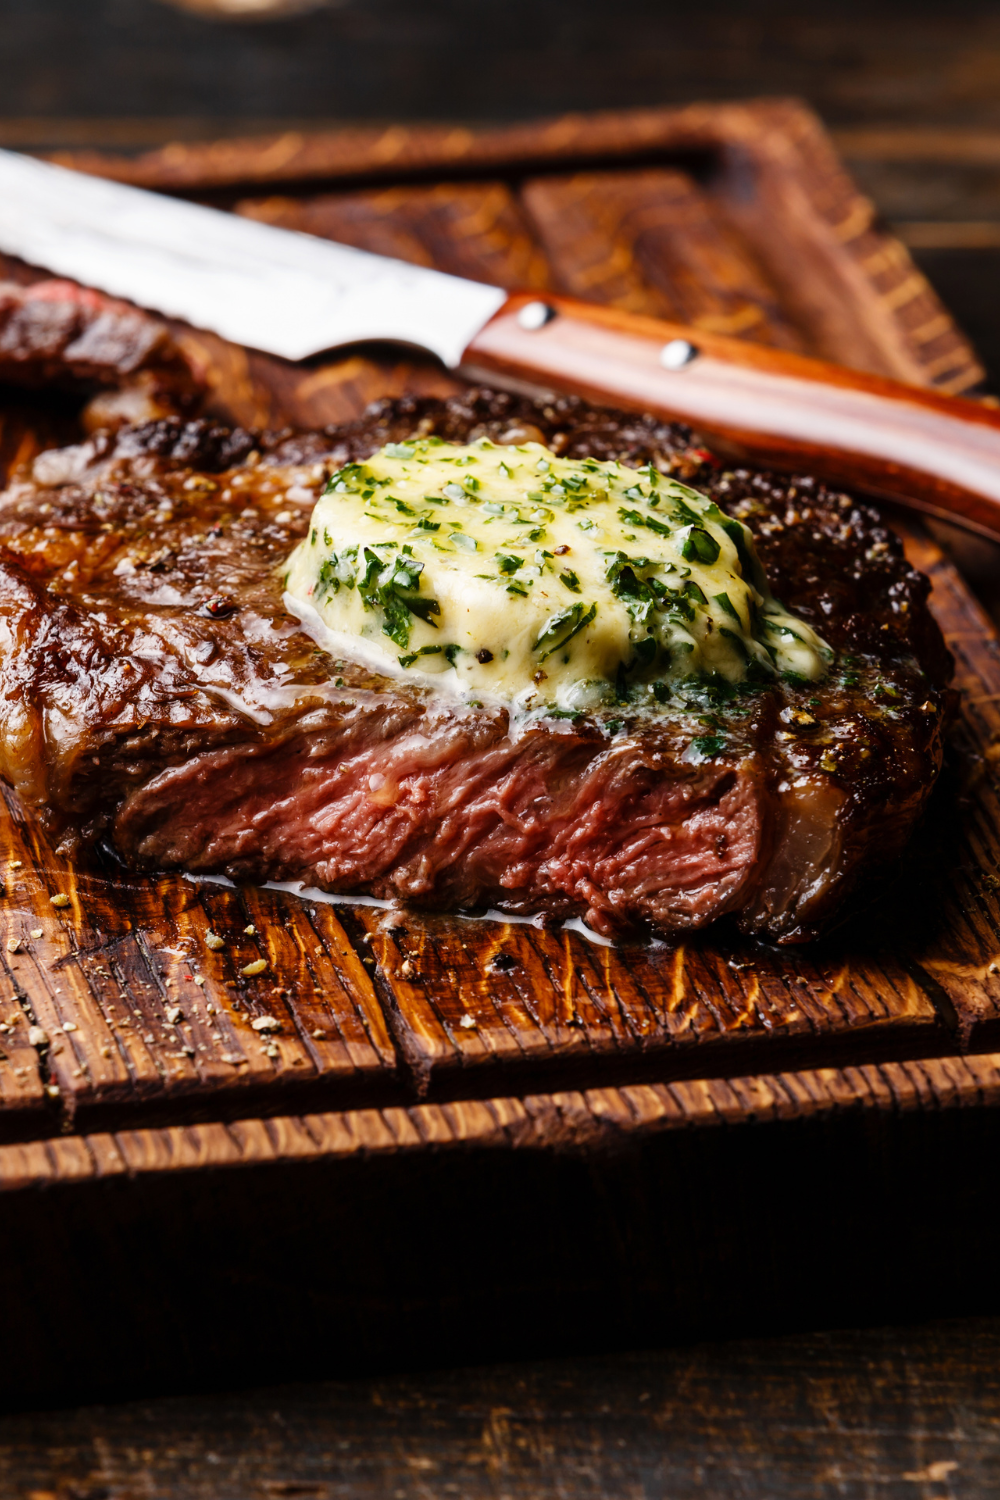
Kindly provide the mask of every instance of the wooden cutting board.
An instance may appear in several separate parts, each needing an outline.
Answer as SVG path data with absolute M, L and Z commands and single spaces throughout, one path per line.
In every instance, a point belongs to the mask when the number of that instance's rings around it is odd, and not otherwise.
M 671 944 L 604 946 L 577 931 L 450 917 L 177 877 L 138 877 L 60 859 L 8 793 L 0 833 L 3 900 L 0 906 L 0 1125 L 8 1142 L 83 1132 L 530 1094 L 952 1057 L 996 1046 L 1000 1013 L 1000 881 L 997 877 L 997 764 L 1000 759 L 1000 651 L 983 614 L 933 544 L 913 533 L 910 556 L 935 579 L 934 606 L 957 661 L 964 706 L 944 782 L 893 883 L 842 929 L 820 944 L 776 950 L 722 929 Z M 209 949 L 207 934 L 221 935 L 225 947 Z
M 766 1327 L 822 1317 L 907 1316 L 933 1285 L 988 1287 L 1000 1233 L 979 1195 L 978 1166 L 1000 1148 L 1000 648 L 985 614 L 931 538 L 897 517 L 913 560 L 933 577 L 933 604 L 955 656 L 963 709 L 932 809 L 895 875 L 850 922 L 819 945 L 777 951 L 718 929 L 679 944 L 606 948 L 573 931 L 443 917 L 172 877 L 148 879 L 60 859 L 8 794 L 0 812 L 0 1253 L 9 1286 L 0 1323 L 0 1392 L 6 1401 L 305 1373 L 431 1358 L 476 1358 L 752 1325 L 758 1301 Z M 964 392 L 982 376 L 975 356 L 900 244 L 879 228 L 814 117 L 796 103 L 768 102 L 585 117 L 487 131 L 397 128 L 174 147 L 141 158 L 67 157 L 74 164 L 473 277 L 565 291 Z M 458 385 L 437 366 L 371 348 L 295 367 L 182 328 L 221 416 L 255 425 L 343 422 L 381 394 L 451 392 Z M 0 411 L 0 462 L 6 465 L 67 433 L 61 406 L 12 400 Z M 953 1225 L 975 1222 L 979 1239 L 952 1267 Z M 914 1214 L 924 1194 L 949 1210 Z M 745 1297 L 746 1247 L 758 1298 Z
M 954 1056 L 1000 1044 L 1000 998 L 995 801 L 1000 662 L 989 624 L 953 569 L 922 531 L 906 529 L 912 557 L 935 579 L 935 609 L 958 660 L 964 707 L 951 765 L 893 889 L 821 945 L 776 951 L 721 930 L 671 945 L 604 947 L 576 932 L 427 915 L 169 877 L 145 879 L 60 860 L 9 795 L 0 828 L 0 1140 L 24 1141 L 79 1132 L 508 1096 Z M 72 157 L 74 163 L 148 185 L 222 197 L 243 213 L 483 279 L 563 291 L 962 390 L 979 376 L 974 356 L 901 247 L 875 225 L 814 118 L 796 104 L 768 103 L 591 117 L 485 132 L 395 130 L 173 148 L 134 161 Z M 254 425 L 343 421 L 378 394 L 458 389 L 441 368 L 368 351 L 294 366 L 185 329 L 181 336 L 210 379 L 215 411 Z M 8 414 L 3 451 L 23 455 L 46 431 L 23 405 Z M 209 931 L 225 938 L 222 950 L 207 949 Z

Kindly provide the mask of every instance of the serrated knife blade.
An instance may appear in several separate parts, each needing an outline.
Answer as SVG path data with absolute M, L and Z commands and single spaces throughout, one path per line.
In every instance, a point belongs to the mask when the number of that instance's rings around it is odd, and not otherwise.
M 454 367 L 474 336 L 506 300 L 503 290 L 184 201 L 87 175 L 8 151 L 0 151 L 0 250 L 250 347 L 295 360 L 359 340 L 390 339 L 426 348 Z
M 354 342 L 385 339 L 421 347 L 468 376 L 515 389 L 572 392 L 598 402 L 685 419 L 744 456 L 882 493 L 1000 540 L 1000 413 L 968 400 L 802 356 L 547 293 L 514 293 L 63 168 L 0 150 L 0 251 L 270 354 L 296 360 Z

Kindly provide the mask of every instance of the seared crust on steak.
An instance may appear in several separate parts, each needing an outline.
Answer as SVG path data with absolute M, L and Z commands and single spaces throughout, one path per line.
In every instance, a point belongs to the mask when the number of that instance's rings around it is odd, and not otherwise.
M 382 401 L 350 427 L 300 435 L 259 436 L 177 419 L 152 423 L 48 456 L 0 498 L 0 771 L 68 849 L 108 836 L 132 865 L 223 872 L 237 879 L 288 879 L 432 904 L 583 915 L 604 932 L 639 922 L 676 932 L 733 911 L 745 929 L 786 942 L 813 936 L 868 867 L 893 857 L 905 842 L 939 770 L 951 663 L 926 603 L 928 588 L 874 512 L 809 480 L 721 470 L 684 428 L 561 399 L 548 405 L 481 390 L 448 400 Z M 628 704 L 576 722 L 544 717 L 512 731 L 506 712 L 447 701 L 325 654 L 282 607 L 280 565 L 306 529 L 312 505 L 330 471 L 418 430 L 458 442 L 543 440 L 561 454 L 653 463 L 704 490 L 753 529 L 774 591 L 837 650 L 835 666 L 820 685 L 783 681 L 654 715 Z

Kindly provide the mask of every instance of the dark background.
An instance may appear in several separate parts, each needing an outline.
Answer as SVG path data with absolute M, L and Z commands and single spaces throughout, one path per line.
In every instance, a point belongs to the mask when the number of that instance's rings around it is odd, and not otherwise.
M 1000 384 L 1000 4 L 971 0 L 797 0 L 355 0 L 282 22 L 213 22 L 153 0 L 0 0 L 0 145 L 41 149 L 89 145 L 132 151 L 168 142 L 305 124 L 401 120 L 511 120 L 564 112 L 791 94 L 807 99 L 825 121 L 852 172 L 909 247 L 983 354 L 995 388 Z M 231 1396 L 145 1400 L 111 1409 L 0 1417 L 0 1495 L 50 1500 L 272 1496 L 549 1496 L 774 1495 L 924 1497 L 995 1494 L 1000 1462 L 1000 1319 L 900 1330 L 798 1336 L 465 1372 L 376 1378 Z M 206 1283 L 231 1296 L 228 1269 L 205 1262 Z M 8 1295 L 31 1269 L 5 1265 Z M 824 1248 L 806 1240 L 788 1254 L 824 1258 Z M 756 1278 L 748 1246 L 747 1291 L 753 1298 Z M 996 1306 L 995 1291 L 985 1285 L 979 1307 Z
M 979 0 L 874 0 L 742 0 L 456 0 L 354 0 L 304 16 L 269 22 L 215 22 L 171 9 L 160 0 L 5 0 L 0 9 L 3 112 L 11 117 L 199 117 L 204 120 L 263 119 L 508 118 L 545 113 L 790 92 L 806 96 L 833 125 L 908 121 L 1000 126 L 1000 8 Z

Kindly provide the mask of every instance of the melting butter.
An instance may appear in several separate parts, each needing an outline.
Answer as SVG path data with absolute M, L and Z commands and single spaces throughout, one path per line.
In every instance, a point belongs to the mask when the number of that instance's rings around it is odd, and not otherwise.
M 331 650 L 363 660 L 382 672 L 470 696 L 503 701 L 527 709 L 550 704 L 571 712 L 623 701 L 671 702 L 694 679 L 732 684 L 785 672 L 812 680 L 822 676 L 833 654 L 810 627 L 784 609 L 770 593 L 747 527 L 728 517 L 706 496 L 660 473 L 651 465 L 635 470 L 615 462 L 563 459 L 537 443 L 498 447 L 485 439 L 463 446 L 428 437 L 386 446 L 363 463 L 349 464 L 334 475 L 314 510 L 309 535 L 292 553 L 287 566 L 286 603 Z

